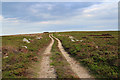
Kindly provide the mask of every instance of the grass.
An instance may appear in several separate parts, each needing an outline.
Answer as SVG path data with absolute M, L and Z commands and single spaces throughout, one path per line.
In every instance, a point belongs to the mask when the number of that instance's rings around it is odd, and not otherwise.
M 27 70 L 32 62 L 36 62 L 38 61 L 38 57 L 39 53 L 38 53 L 42 48 L 48 44 L 50 40 L 48 36 L 48 34 L 35 34 L 31 35 L 22 35 L 6 36 L 2 36 L 2 56 L 3 54 L 2 59 L 2 77 L 5 78 L 23 78 L 27 76 L 28 75 L 27 72 L 28 74 Z M 23 42 L 23 38 L 30 39 L 30 43 Z M 40 39 L 41 40 L 35 38 L 40 36 L 44 37 Z M 27 48 L 21 47 L 23 46 L 27 46 Z
M 77 78 L 77 77 L 72 71 L 70 68 L 69 64 L 68 63 L 64 57 L 62 55 L 57 46 L 57 42 L 55 39 L 55 42 L 52 48 L 52 54 L 50 58 L 52 60 L 51 65 L 54 66 L 57 76 L 57 78 Z
M 77 31 L 79 32 L 66 32 L 54 33 L 55 36 L 60 39 L 63 45 L 63 46 L 68 53 L 74 58 L 88 68 L 91 72 L 96 78 L 117 78 L 119 77 L 118 72 L 120 72 L 118 68 L 120 68 L 120 64 L 119 66 L 118 63 L 120 60 L 118 58 L 118 40 L 118 32 L 116 31 L 92 31 L 81 32 Z M 71 41 L 71 38 L 70 40 L 69 36 L 73 36 L 75 42 Z M 80 40 L 78 41 L 75 40 Z

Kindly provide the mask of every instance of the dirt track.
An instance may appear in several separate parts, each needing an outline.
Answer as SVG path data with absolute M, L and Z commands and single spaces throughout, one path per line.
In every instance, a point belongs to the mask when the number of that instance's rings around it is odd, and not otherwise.
M 49 34 L 49 36 L 51 39 L 52 40 L 50 44 L 46 49 L 43 54 L 43 55 L 40 67 L 40 72 L 38 72 L 38 77 L 41 78 L 56 78 L 56 75 L 53 67 L 51 66 L 50 65 L 50 56 L 51 52 L 50 52 L 52 48 L 53 43 L 54 45 L 54 40 Z
M 70 65 L 70 66 L 73 71 L 73 72 L 77 74 L 79 78 L 92 78 L 92 76 L 90 76 L 89 72 L 76 61 L 72 58 L 69 56 L 69 55 L 64 49 L 61 42 L 60 41 L 60 40 L 53 36 L 51 37 L 54 37 L 58 42 L 58 48 L 59 48 L 61 52 L 64 56 Z
M 46 48 L 43 54 L 42 59 L 40 66 L 40 71 L 38 73 L 39 76 L 37 77 L 42 78 L 56 78 L 56 76 L 54 68 L 51 66 L 50 65 L 50 60 L 51 50 L 54 43 L 54 39 L 52 38 L 55 38 L 58 42 L 58 47 L 61 52 L 69 64 L 70 64 L 71 70 L 73 70 L 74 73 L 80 78 L 92 78 L 92 80 L 95 80 L 93 78 L 86 69 L 77 62 L 77 61 L 70 57 L 70 56 L 64 49 L 61 42 L 60 41 L 60 40 L 52 35 L 49 35 L 49 36 L 51 39 L 52 40 L 48 47 Z

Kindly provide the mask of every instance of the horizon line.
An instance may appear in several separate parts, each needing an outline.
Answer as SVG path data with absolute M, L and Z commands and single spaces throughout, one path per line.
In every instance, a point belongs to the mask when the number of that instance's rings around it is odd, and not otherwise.
M 53 32 L 77 32 L 77 30 L 72 30 L 74 31 L 68 30 L 64 31 L 49 31 L 37 32 L 25 33 L 21 33 L 9 34 L 1 34 L 0 36 L 8 36 L 17 35 L 21 35 L 34 34 L 38 34 L 46 32 L 52 33 Z M 103 31 L 120 31 L 120 30 L 83 30 L 78 32 L 82 32 L 89 31 L 89 32 L 96 31 L 94 32 L 98 31 L 100 32 Z

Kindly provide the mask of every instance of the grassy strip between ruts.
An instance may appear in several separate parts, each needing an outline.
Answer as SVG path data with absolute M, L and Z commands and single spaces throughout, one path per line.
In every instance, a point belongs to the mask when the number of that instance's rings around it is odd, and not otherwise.
M 74 58 L 85 66 L 89 69 L 90 69 L 91 73 L 97 78 L 115 78 L 119 77 L 119 70 L 118 70 L 120 67 L 119 63 L 120 61 L 118 58 L 118 40 L 118 32 L 112 31 L 102 31 L 104 32 L 98 31 L 94 32 L 90 31 L 86 32 L 82 31 L 84 32 L 68 32 L 56 33 L 56 37 L 60 39 L 63 45 L 63 46 L 68 53 Z M 71 38 L 73 39 L 70 39 Z
M 62 55 L 57 46 L 57 42 L 56 39 L 53 45 L 51 53 L 52 51 L 52 54 L 50 58 L 52 60 L 51 65 L 54 66 L 57 76 L 57 78 L 78 78 L 76 75 L 71 69 L 68 62 L 66 60 Z
M 3 54 L 2 61 L 3 61 L 2 64 L 2 77 L 5 78 L 23 78 L 27 76 L 28 75 L 26 71 L 31 65 L 30 63 L 35 62 L 39 61 L 38 60 L 38 53 L 40 50 L 41 49 L 49 43 L 50 39 L 48 36 L 48 34 L 34 34 L 30 35 L 23 35 L 7 36 L 3 36 L 2 39 L 2 56 Z M 24 38 L 28 39 L 30 42 L 31 43 L 23 42 L 23 40 Z M 38 38 L 42 37 L 41 38 L 41 39 Z

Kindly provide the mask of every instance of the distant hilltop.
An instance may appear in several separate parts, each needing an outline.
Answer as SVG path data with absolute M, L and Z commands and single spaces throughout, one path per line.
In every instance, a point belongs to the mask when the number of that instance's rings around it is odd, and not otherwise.
M 43 32 L 46 33 L 50 33 L 48 32 Z

